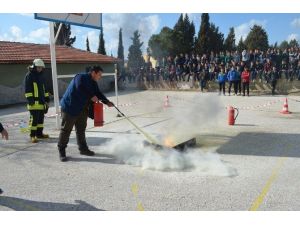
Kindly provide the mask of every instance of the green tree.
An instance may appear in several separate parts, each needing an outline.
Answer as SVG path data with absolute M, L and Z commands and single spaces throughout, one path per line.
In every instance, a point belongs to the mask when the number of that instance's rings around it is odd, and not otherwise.
M 264 51 L 266 51 L 267 50 L 269 46 L 268 41 L 268 36 L 266 32 L 262 27 L 258 25 L 254 25 L 245 40 L 245 44 L 247 47 L 247 49 L 260 49 Z
M 154 58 L 156 59 L 159 57 L 161 58 L 166 56 L 171 55 L 177 54 L 177 52 L 175 51 L 173 39 L 173 31 L 171 28 L 167 27 L 163 27 L 159 34 L 157 35 L 152 35 L 149 40 L 148 44 L 149 48 L 149 51 Z
M 241 52 L 245 49 L 247 48 L 247 47 L 244 42 L 243 39 L 243 37 L 241 37 L 237 46 L 237 50 L 240 52 Z
M 285 40 L 282 42 L 281 43 L 279 46 L 280 49 L 283 50 L 290 48 L 289 47 L 289 43 Z
M 192 21 L 192 23 L 191 24 L 190 20 L 187 14 L 186 13 L 183 22 L 183 42 L 183 50 L 182 48 L 183 53 L 189 53 L 193 50 L 194 46 L 194 45 L 195 27 Z
M 56 45 L 63 45 L 68 46 L 70 47 L 76 40 L 76 36 L 72 37 L 71 36 L 71 25 L 63 23 L 59 33 L 56 41 Z M 55 36 L 56 36 L 60 23 L 54 23 L 54 32 Z
M 89 51 L 90 53 L 91 49 L 90 51 L 89 40 L 87 36 L 86 41 L 86 47 L 87 51 Z
M 144 60 L 142 54 L 141 48 L 143 44 L 144 43 L 140 41 L 140 35 L 138 31 L 136 30 L 134 33 L 132 39 L 131 37 L 132 43 L 133 44 L 129 47 L 128 60 L 128 67 L 134 69 L 138 69 L 144 65 Z
M 118 51 L 118 55 L 117 57 L 122 60 L 121 61 L 119 64 L 122 68 L 124 65 L 124 49 L 122 37 L 122 28 L 120 28 L 119 33 L 119 38 Z
M 148 43 L 149 48 L 152 55 L 156 60 L 158 56 L 159 57 L 165 57 L 169 55 L 175 55 L 181 53 L 189 53 L 194 50 L 195 40 L 195 26 L 193 22 L 192 23 L 186 13 L 184 17 L 181 13 L 177 22 L 174 26 L 173 30 L 168 27 L 163 27 L 159 34 L 151 36 Z
M 201 21 L 200 28 L 198 33 L 197 40 L 195 45 L 196 53 L 201 54 L 210 52 L 209 51 L 208 47 L 209 43 L 209 30 L 210 26 L 209 19 L 209 14 L 207 13 L 203 13 L 201 16 Z
M 99 45 L 97 53 L 99 54 L 106 55 L 105 44 L 105 42 L 103 36 L 103 29 L 101 29 L 99 37 Z
M 234 29 L 232 26 L 229 30 L 229 32 L 227 38 L 225 39 L 224 46 L 225 50 L 232 51 L 234 51 L 236 49 L 235 40 L 235 34 Z
M 174 46 L 175 55 L 176 54 L 181 53 L 186 50 L 185 49 L 184 33 L 185 27 L 183 16 L 183 14 L 180 14 L 180 16 L 177 22 L 174 26 L 173 31 L 173 36 L 171 41 L 173 42 Z
M 299 46 L 299 44 L 297 40 L 296 39 L 292 39 L 291 41 L 290 39 L 289 46 L 291 49 L 292 47 L 295 48 L 295 47 L 298 48 Z
M 220 31 L 219 33 L 219 29 L 220 28 L 216 27 L 212 22 L 209 27 L 208 38 L 207 49 L 207 53 L 211 51 L 218 52 L 220 52 L 224 47 L 223 48 L 224 38 L 224 33 L 223 35 Z
M 189 34 L 188 38 L 190 45 L 189 43 L 190 49 L 190 51 L 195 51 L 195 26 L 193 21 L 190 23 L 190 27 L 188 33 Z

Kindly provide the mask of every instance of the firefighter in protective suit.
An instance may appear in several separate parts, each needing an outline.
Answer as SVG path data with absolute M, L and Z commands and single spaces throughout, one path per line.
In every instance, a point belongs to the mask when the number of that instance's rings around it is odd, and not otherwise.
M 47 113 L 49 106 L 49 94 L 45 88 L 45 83 L 42 74 L 45 67 L 43 60 L 39 59 L 35 59 L 32 66 L 29 66 L 29 70 L 25 78 L 25 96 L 28 102 L 27 107 L 30 113 L 30 119 L 29 124 L 31 143 L 37 143 L 39 139 L 49 138 L 49 135 L 43 133 L 44 123 L 44 113 Z

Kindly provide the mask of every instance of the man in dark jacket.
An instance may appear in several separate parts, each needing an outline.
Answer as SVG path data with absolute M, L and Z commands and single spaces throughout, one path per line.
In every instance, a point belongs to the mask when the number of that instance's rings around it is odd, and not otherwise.
M 37 143 L 39 138 L 43 139 L 44 138 L 49 138 L 49 135 L 43 133 L 44 123 L 44 113 L 46 113 L 48 109 L 49 100 L 49 94 L 45 87 L 45 82 L 42 74 L 45 67 L 43 60 L 39 59 L 35 59 L 32 66 L 29 67 L 29 71 L 26 75 L 25 80 L 25 96 L 28 102 L 27 107 L 30 113 L 30 119 L 29 123 L 31 143 Z
M 90 100 L 94 102 L 101 100 L 102 102 L 110 107 L 115 105 L 107 99 L 99 90 L 98 85 L 96 81 L 100 80 L 102 75 L 103 69 L 99 66 L 95 66 L 91 68 L 90 73 L 85 73 L 77 74 L 70 83 L 63 97 L 60 102 L 61 104 L 62 121 L 58 144 L 59 155 L 61 161 L 67 161 L 66 153 L 65 150 L 69 141 L 70 134 L 74 125 L 75 125 L 77 143 L 79 148 L 80 154 L 89 156 L 93 156 L 94 152 L 89 149 L 86 142 L 85 132 L 87 124 L 88 112 L 88 108 Z

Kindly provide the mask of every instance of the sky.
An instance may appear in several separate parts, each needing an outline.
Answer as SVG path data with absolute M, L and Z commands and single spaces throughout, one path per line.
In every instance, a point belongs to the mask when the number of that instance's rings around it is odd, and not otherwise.
M 135 30 L 139 30 L 143 44 L 142 49 L 145 54 L 148 45 L 148 41 L 152 34 L 158 34 L 163 27 L 166 26 L 173 28 L 180 15 L 179 13 L 103 13 L 103 25 L 106 53 L 109 55 L 117 56 L 118 40 L 118 32 L 121 27 L 123 31 L 123 42 L 126 58 L 128 54 L 128 49 L 132 42 L 130 38 L 132 37 Z M 245 38 L 254 24 L 260 25 L 266 30 L 269 37 L 269 43 L 273 45 L 276 41 L 279 45 L 284 40 L 290 41 L 292 39 L 300 40 L 300 14 L 290 13 L 263 13 L 259 14 L 251 13 L 210 13 L 210 22 L 216 25 L 226 38 L 230 27 L 234 27 L 237 43 L 241 37 Z M 49 43 L 49 22 L 35 19 L 33 13 L 0 13 L 0 40 L 21 42 L 38 43 Z M 71 26 L 72 36 L 76 35 L 76 41 L 73 46 L 80 49 L 86 50 L 86 38 L 89 37 L 90 47 L 92 52 L 96 52 L 98 47 L 99 37 L 99 30 L 76 26 Z M 200 25 L 201 13 L 188 13 L 190 20 L 194 22 L 197 35 Z

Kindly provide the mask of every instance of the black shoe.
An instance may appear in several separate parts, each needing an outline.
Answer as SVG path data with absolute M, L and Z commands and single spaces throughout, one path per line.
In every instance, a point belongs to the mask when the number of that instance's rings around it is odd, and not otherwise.
M 1 188 L 0 190 L 0 194 L 4 193 L 3 192 Z
M 93 156 L 96 154 L 94 152 L 88 149 L 84 149 L 86 150 L 80 150 L 80 154 L 83 155 L 89 156 Z
M 49 135 L 47 134 L 42 133 L 42 134 L 37 135 L 37 138 L 40 139 L 45 139 L 49 138 Z
M 68 161 L 67 157 L 65 156 L 61 156 L 60 154 L 60 158 L 59 156 L 61 162 L 64 162 Z
M 59 149 L 59 157 L 61 162 L 65 162 L 69 159 L 67 159 L 65 149 L 60 149 L 59 147 L 58 151 Z

